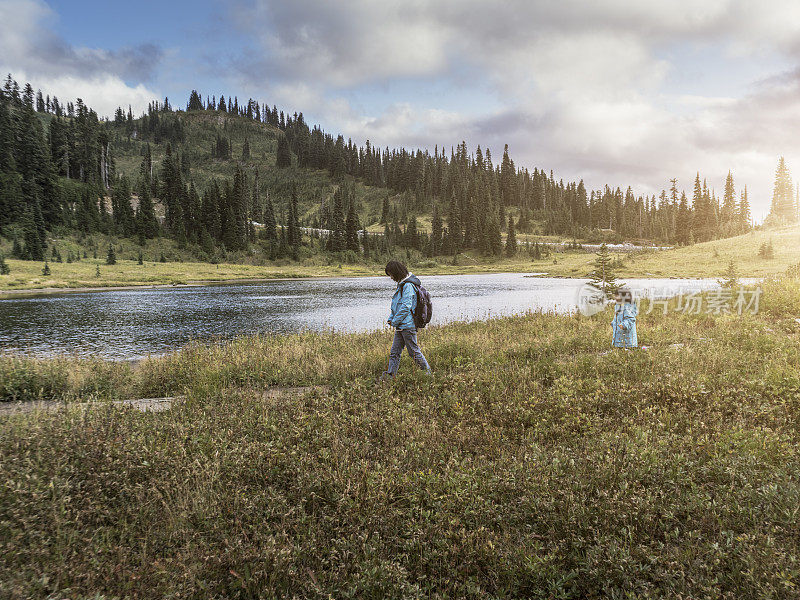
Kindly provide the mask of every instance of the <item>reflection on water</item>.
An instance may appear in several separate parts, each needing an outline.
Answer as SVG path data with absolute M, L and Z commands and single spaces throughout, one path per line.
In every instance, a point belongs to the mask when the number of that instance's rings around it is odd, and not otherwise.
M 263 283 L 58 295 L 0 300 L 0 350 L 45 356 L 56 354 L 94 355 L 116 359 L 127 359 L 174 350 L 194 340 L 222 339 L 250 333 L 293 332 L 303 329 L 358 331 L 380 328 L 385 321 L 394 284 L 386 277 L 278 281 Z M 422 281 L 434 299 L 433 325 L 456 320 L 472 320 L 536 310 L 566 312 L 576 310 L 578 289 L 586 280 L 537 277 L 527 277 L 523 274 L 479 274 L 458 276 L 427 276 Z M 635 290 L 700 290 L 717 286 L 713 280 L 628 279 L 627 283 Z

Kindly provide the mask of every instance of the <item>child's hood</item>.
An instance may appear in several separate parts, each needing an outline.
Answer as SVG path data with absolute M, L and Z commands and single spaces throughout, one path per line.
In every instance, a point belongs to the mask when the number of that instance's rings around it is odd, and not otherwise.
M 412 273 L 405 278 L 397 284 L 398 290 L 404 284 L 409 282 L 418 287 L 421 285 L 421 280 Z

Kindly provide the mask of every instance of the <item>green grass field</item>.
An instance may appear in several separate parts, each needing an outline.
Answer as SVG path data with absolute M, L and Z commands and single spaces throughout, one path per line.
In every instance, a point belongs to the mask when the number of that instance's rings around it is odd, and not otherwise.
M 244 338 L 220 345 L 196 346 L 134 366 L 97 360 L 0 358 L 0 387 L 6 400 L 100 400 L 100 405 L 0 417 L 0 596 L 7 598 L 251 598 L 255 597 L 372 598 L 797 598 L 800 584 L 800 451 L 800 325 L 796 322 L 800 282 L 766 282 L 758 315 L 694 315 L 641 311 L 638 338 L 649 350 L 609 352 L 609 312 L 592 317 L 539 314 L 433 328 L 421 333 L 421 343 L 437 375 L 427 380 L 404 356 L 399 379 L 382 387 L 372 382 L 384 365 L 390 334 L 306 334 Z M 166 413 L 146 413 L 102 404 L 106 398 L 186 395 Z M 286 385 L 327 385 L 299 396 L 264 397 L 265 388 Z

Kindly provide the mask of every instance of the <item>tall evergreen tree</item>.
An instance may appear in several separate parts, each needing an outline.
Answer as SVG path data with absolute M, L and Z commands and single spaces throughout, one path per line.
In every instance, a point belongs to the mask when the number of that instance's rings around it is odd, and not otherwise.
M 675 240 L 678 244 L 685 245 L 691 241 L 692 237 L 691 233 L 692 219 L 692 215 L 690 210 L 685 192 L 682 192 L 679 203 L 676 217 L 675 234 Z
M 360 249 L 359 244 L 359 223 L 358 216 L 355 209 L 355 202 L 353 198 L 349 203 L 346 221 L 346 249 L 358 253 Z
M 149 172 L 148 174 L 149 167 L 146 160 L 143 160 L 140 172 L 138 191 L 138 199 L 139 201 L 135 217 L 137 234 L 145 238 L 153 238 L 157 236 L 159 232 L 159 225 L 151 198 L 150 193 Z
M 794 200 L 793 186 L 790 173 L 783 156 L 780 156 L 776 171 L 773 196 L 771 207 L 770 216 L 782 222 L 791 223 L 797 221 L 797 212 Z
M 739 205 L 738 214 L 737 214 L 740 232 L 745 232 L 749 230 L 751 226 L 751 219 L 750 206 L 748 198 L 747 187 L 744 186 L 741 196 Z
M 276 219 L 272 200 L 270 195 L 267 194 L 263 217 L 264 225 L 264 237 L 270 241 L 277 242 L 278 240 Z
M 123 176 L 115 184 L 112 191 L 112 205 L 113 219 L 116 231 L 122 235 L 129 236 L 136 232 L 137 228 L 136 226 L 135 217 L 131 204 L 131 194 L 130 185 L 127 177 Z
M 330 231 L 329 235 L 328 244 L 329 250 L 336 252 L 344 251 L 346 247 L 345 229 L 346 229 L 344 209 L 344 186 L 340 186 L 333 195 L 334 205 L 329 226 Z
M 279 168 L 285 168 L 291 166 L 291 154 L 288 141 L 285 135 L 279 135 L 278 142 L 276 160 L 276 166 Z
M 442 246 L 443 224 L 437 206 L 434 206 L 433 215 L 431 223 L 430 254 L 430 256 L 436 256 L 441 252 Z
M 507 256 L 512 257 L 516 255 L 518 250 L 517 245 L 517 241 L 514 222 L 513 216 L 509 214 L 508 219 L 506 246 L 505 250 Z
M 735 219 L 737 211 L 733 176 L 729 170 L 726 180 L 720 216 L 720 224 L 723 235 L 729 235 L 732 227 L 735 228 Z

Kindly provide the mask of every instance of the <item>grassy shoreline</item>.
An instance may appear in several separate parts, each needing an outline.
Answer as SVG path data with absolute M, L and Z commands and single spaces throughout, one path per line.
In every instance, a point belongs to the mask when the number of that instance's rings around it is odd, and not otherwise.
M 285 261 L 266 265 L 184 262 L 145 262 L 139 266 L 136 260 L 119 260 L 116 265 L 109 266 L 101 259 L 87 259 L 71 263 L 50 263 L 51 275 L 43 276 L 41 263 L 7 259 L 12 274 L 0 277 L 0 299 L 21 291 L 75 289 L 90 291 L 106 288 L 191 285 L 209 283 L 231 283 L 236 281 L 323 277 L 383 276 L 383 265 L 375 263 L 331 264 L 321 255 L 298 262 Z M 767 277 L 782 274 L 791 266 L 800 263 L 800 225 L 778 229 L 751 232 L 746 235 L 662 251 L 644 251 L 614 254 L 617 273 L 621 278 L 646 277 L 710 278 L 724 276 L 729 263 L 733 261 L 740 275 L 747 277 Z M 554 277 L 585 277 L 593 269 L 594 253 L 569 251 L 555 253 L 546 259 L 532 261 L 522 253 L 514 258 L 488 259 L 470 254 L 461 254 L 457 257 L 439 257 L 411 262 L 408 266 L 419 275 L 455 275 L 475 273 L 542 272 Z M 772 243 L 775 255 L 771 258 L 758 255 L 761 245 Z
M 388 352 L 387 332 L 355 334 L 313 333 L 242 338 L 218 345 L 197 345 L 135 366 L 96 360 L 0 358 L 3 397 L 76 401 L 185 394 L 186 400 L 156 414 L 102 404 L 0 418 L 0 596 L 11 598 L 180 597 L 366 597 L 385 598 L 644 597 L 795 598 L 800 584 L 800 538 L 797 509 L 800 498 L 800 329 L 794 312 L 800 303 L 800 281 L 766 282 L 758 315 L 687 314 L 640 311 L 639 336 L 647 351 L 609 352 L 609 312 L 593 316 L 536 314 L 435 327 L 420 334 L 423 347 L 437 375 L 431 380 L 416 372 L 404 356 L 399 379 L 385 386 L 373 385 Z M 284 385 L 325 385 L 325 391 L 265 400 L 263 389 Z

